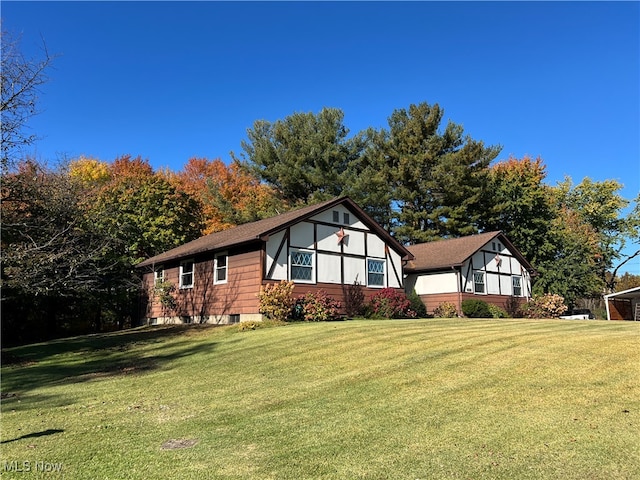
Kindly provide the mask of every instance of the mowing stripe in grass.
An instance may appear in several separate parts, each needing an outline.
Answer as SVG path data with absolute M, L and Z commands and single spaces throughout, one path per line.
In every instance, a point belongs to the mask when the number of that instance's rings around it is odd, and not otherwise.
M 153 331 L 117 335 L 122 349 L 108 336 L 10 350 L 15 356 L 28 355 L 33 364 L 2 367 L 2 390 L 7 386 L 18 395 L 2 401 L 2 458 L 19 459 L 32 443 L 42 457 L 64 462 L 67 478 L 254 478 L 258 479 L 429 478 L 635 478 L 640 476 L 638 379 L 640 326 L 628 323 L 504 320 L 402 320 L 298 324 L 238 333 L 233 327 L 169 331 L 165 337 Z M 169 439 L 195 439 L 198 443 L 188 449 L 169 451 L 161 448 Z M 54 435 L 20 439 L 21 434 L 51 429 L 63 431 Z M 139 364 L 150 364 L 150 368 L 124 371 L 114 366 Z

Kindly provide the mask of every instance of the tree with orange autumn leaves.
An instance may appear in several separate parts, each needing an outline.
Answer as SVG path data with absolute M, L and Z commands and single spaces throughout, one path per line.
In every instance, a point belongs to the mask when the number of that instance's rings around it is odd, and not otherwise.
M 253 221 L 272 216 L 287 209 L 286 204 L 278 198 L 274 190 L 266 185 L 242 167 L 240 163 L 235 161 L 227 165 L 220 159 L 212 160 L 194 157 L 187 162 L 181 171 L 175 172 L 167 170 L 163 172 L 166 178 L 180 190 L 193 197 L 201 205 L 204 225 L 202 233 L 206 234 L 227 229 L 236 225 Z

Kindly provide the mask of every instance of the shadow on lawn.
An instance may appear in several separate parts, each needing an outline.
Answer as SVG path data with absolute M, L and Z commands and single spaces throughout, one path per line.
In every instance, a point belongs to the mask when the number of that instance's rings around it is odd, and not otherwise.
M 107 334 L 91 335 L 14 348 L 2 352 L 2 391 L 3 403 L 18 399 L 30 390 L 50 385 L 60 385 L 84 382 L 100 378 L 143 373 L 159 369 L 168 363 L 179 358 L 211 350 L 215 347 L 215 343 L 199 340 L 197 336 L 205 328 L 216 327 L 176 326 L 149 327 Z M 185 338 L 167 343 L 167 340 L 180 336 Z
M 37 438 L 51 435 L 64 432 L 64 430 L 58 429 L 50 429 L 42 431 L 26 434 L 19 437 L 13 438 L 14 439 L 0 441 L 0 444 L 5 444 L 24 439 Z
M 163 325 L 157 326 L 143 327 L 101 334 L 91 334 L 82 336 L 53 340 L 43 343 L 39 343 L 2 349 L 2 365 L 23 364 L 35 361 L 42 361 L 51 356 L 67 353 L 76 353 L 84 350 L 91 351 L 115 348 L 120 349 L 126 349 L 136 345 L 159 342 L 171 337 L 190 334 L 212 327 L 207 325 Z

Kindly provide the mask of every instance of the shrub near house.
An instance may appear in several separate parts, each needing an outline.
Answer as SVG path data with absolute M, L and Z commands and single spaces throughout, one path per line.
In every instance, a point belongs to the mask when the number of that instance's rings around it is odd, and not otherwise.
M 300 315 L 302 320 L 310 322 L 329 321 L 336 320 L 342 317 L 340 313 L 342 307 L 341 303 L 331 297 L 324 291 L 321 290 L 317 292 L 309 292 L 298 299 L 294 308 L 294 319 L 296 313 Z
M 562 296 L 555 294 L 545 294 L 543 295 L 535 295 L 523 308 L 523 313 L 526 318 L 559 318 L 567 309 Z
M 385 288 L 373 296 L 371 300 L 371 309 L 374 316 L 386 318 L 412 318 L 416 317 L 416 312 L 411 309 L 411 303 L 405 294 L 394 289 Z
M 481 300 L 471 299 L 467 299 L 462 302 L 462 310 L 465 316 L 472 318 L 488 318 L 492 317 L 491 312 L 487 303 Z

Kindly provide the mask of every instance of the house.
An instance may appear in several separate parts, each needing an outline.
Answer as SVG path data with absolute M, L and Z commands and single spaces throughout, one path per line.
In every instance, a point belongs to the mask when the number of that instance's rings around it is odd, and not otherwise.
M 362 285 L 366 301 L 376 292 L 385 287 L 404 290 L 404 264 L 412 258 L 410 252 L 367 215 L 357 204 L 347 197 L 341 197 L 269 218 L 205 236 L 145 260 L 137 266 L 142 274 L 143 289 L 146 294 L 143 317 L 145 323 L 232 323 L 248 320 L 260 320 L 258 293 L 262 285 L 287 280 L 295 282 L 294 295 L 302 295 L 310 291 L 323 290 L 344 304 L 345 288 L 357 281 Z
M 408 249 L 415 258 L 405 266 L 405 288 L 408 293 L 414 290 L 422 299 L 430 313 L 443 302 L 451 302 L 457 307 L 458 313 L 462 313 L 461 306 L 464 299 L 479 299 L 507 310 L 512 300 L 525 301 L 531 297 L 531 277 L 534 271 L 532 266 L 502 232 L 496 231 L 464 237 L 430 242 L 409 246 Z
M 631 320 L 640 321 L 640 287 L 636 287 L 630 289 L 606 295 L 604 297 L 608 320 Z

